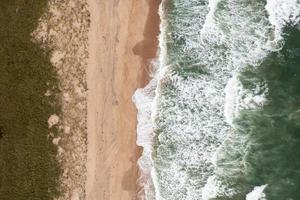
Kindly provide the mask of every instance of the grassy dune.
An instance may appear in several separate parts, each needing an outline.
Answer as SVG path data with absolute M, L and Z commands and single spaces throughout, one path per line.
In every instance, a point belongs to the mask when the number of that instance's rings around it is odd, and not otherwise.
M 59 167 L 55 158 L 56 152 L 56 148 L 47 137 L 49 133 L 47 122 L 48 117 L 54 113 L 59 113 L 59 105 L 55 98 L 56 94 L 49 97 L 44 95 L 48 88 L 55 92 L 54 93 L 58 94 L 58 83 L 54 69 L 51 65 L 49 59 L 49 53 L 41 49 L 39 45 L 33 42 L 30 35 L 36 27 L 40 16 L 46 8 L 47 0 L 2 0 L 0 3 L 0 199 L 7 200 L 46 200 L 58 194 L 58 177 L 60 173 Z M 55 133 L 57 131 L 55 127 L 51 131 Z

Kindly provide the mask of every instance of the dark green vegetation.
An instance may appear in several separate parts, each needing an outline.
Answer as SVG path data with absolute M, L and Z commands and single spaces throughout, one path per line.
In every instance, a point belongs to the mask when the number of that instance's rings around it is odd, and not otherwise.
M 267 83 L 269 90 L 267 98 L 268 102 L 260 110 L 246 110 L 242 112 L 236 123 L 238 129 L 236 134 L 229 143 L 226 149 L 226 155 L 223 159 L 219 160 L 219 165 L 222 169 L 226 168 L 226 173 L 222 179 L 226 181 L 229 187 L 239 188 L 240 194 L 232 199 L 245 199 L 245 195 L 252 190 L 254 186 L 268 185 L 265 190 L 267 200 L 300 199 L 300 126 L 300 30 L 291 28 L 286 31 L 285 44 L 284 48 L 280 52 L 271 54 L 259 67 L 254 70 L 249 69 L 242 74 L 241 79 L 244 86 L 250 88 L 263 81 Z
M 33 42 L 30 35 L 36 27 L 40 16 L 46 8 L 47 0 L 1 0 L 0 3 L 0 106 L 0 200 L 46 200 L 58 194 L 57 185 L 60 171 L 55 157 L 56 153 L 56 148 L 47 137 L 49 132 L 47 122 L 48 117 L 52 114 L 59 112 L 59 106 L 53 97 L 44 97 L 46 90 L 50 88 L 58 93 L 57 85 L 57 81 L 54 70 L 49 61 L 49 53 L 41 49 L 39 45 Z

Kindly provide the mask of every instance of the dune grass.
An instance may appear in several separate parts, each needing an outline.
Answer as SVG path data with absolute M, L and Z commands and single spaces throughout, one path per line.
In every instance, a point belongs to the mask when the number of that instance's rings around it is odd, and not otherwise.
M 49 53 L 42 49 L 39 44 L 33 42 L 30 35 L 36 27 L 40 16 L 46 8 L 47 0 L 4 0 L 0 2 L 0 199 L 7 200 L 48 200 L 58 195 L 58 179 L 60 172 L 59 166 L 55 157 L 57 152 L 56 148 L 47 137 L 49 133 L 47 122 L 48 117 L 54 113 L 59 113 L 60 108 L 55 95 L 48 97 L 44 95 L 48 88 L 55 92 L 54 93 L 58 94 L 58 81 L 54 70 L 49 60 Z M 58 131 L 53 128 L 53 132 Z

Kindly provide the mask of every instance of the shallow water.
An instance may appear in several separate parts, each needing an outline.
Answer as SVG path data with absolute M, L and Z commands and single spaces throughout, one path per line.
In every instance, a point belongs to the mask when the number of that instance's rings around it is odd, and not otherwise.
M 138 143 L 146 148 L 139 164 L 147 176 L 143 176 L 146 193 L 145 199 L 186 200 L 230 199 L 234 200 L 285 199 L 299 199 L 297 190 L 300 186 L 297 149 L 300 119 L 299 102 L 299 47 L 300 37 L 299 32 L 300 2 L 295 0 L 286 1 L 212 0 L 170 0 L 162 2 L 161 11 L 162 22 L 161 27 L 159 63 L 153 80 L 146 89 L 137 91 L 135 98 L 139 111 Z

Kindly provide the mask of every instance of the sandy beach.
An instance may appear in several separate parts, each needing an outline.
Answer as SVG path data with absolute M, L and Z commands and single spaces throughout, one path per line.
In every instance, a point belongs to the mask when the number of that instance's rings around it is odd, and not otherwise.
M 142 87 L 148 82 L 148 78 L 149 60 L 155 58 L 158 44 L 157 37 L 159 30 L 159 19 L 158 12 L 159 0 L 115 0 L 109 1 L 93 0 L 89 0 L 89 5 L 91 16 L 91 20 L 89 38 L 89 59 L 87 73 L 88 99 L 88 115 L 87 119 L 88 129 L 87 181 L 86 184 L 86 200 L 130 200 L 137 199 L 137 193 L 138 187 L 137 183 L 138 173 L 137 160 L 140 156 L 141 150 L 136 144 L 136 109 L 132 102 L 132 95 L 137 88 Z

